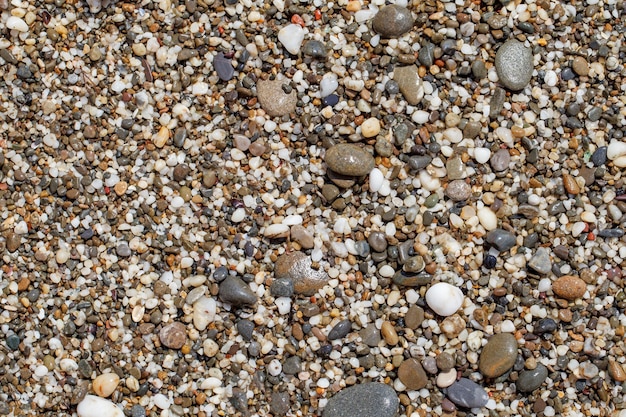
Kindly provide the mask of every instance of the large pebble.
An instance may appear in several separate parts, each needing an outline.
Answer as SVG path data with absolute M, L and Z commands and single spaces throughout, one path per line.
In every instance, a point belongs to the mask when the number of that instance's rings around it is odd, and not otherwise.
M 423 82 L 419 75 L 417 66 L 413 65 L 395 68 L 394 73 L 394 79 L 398 84 L 399 89 L 407 102 L 411 105 L 416 105 L 420 103 L 424 96 L 424 89 Z
M 555 294 L 559 297 L 572 301 L 582 297 L 585 293 L 587 289 L 586 284 L 581 278 L 575 276 L 569 275 L 565 275 L 558 278 L 552 285 L 552 289 Z
M 482 226 L 488 231 L 494 230 L 497 228 L 498 222 L 497 216 L 490 208 L 486 207 L 482 207 L 478 209 L 477 214 L 479 220 Z
M 363 176 L 369 174 L 374 167 L 375 163 L 373 156 L 368 152 L 362 148 L 354 144 L 342 143 L 329 148 L 326 152 L 325 157 L 325 161 L 329 169 L 341 175 L 354 176 Z
M 505 230 L 501 229 L 496 229 L 489 232 L 486 237 L 486 241 L 494 247 L 499 251 L 503 252 L 508 250 L 512 248 L 516 243 L 516 238 L 514 234 Z
M 306 33 L 306 30 L 298 24 L 290 24 L 282 28 L 278 33 L 278 39 L 288 52 L 292 54 L 297 55 L 300 51 L 300 49 Z
M 530 82 L 532 75 L 534 66 L 532 50 L 513 38 L 503 44 L 497 51 L 495 59 L 495 66 L 500 82 L 507 88 L 514 91 L 522 90 Z
M 19 17 L 15 16 L 11 16 L 6 20 L 5 24 L 8 29 L 12 30 L 16 30 L 19 32 L 27 32 L 29 28 L 28 25 L 24 20 Z
M 426 301 L 429 307 L 438 315 L 446 317 L 456 313 L 463 303 L 464 299 L 464 295 L 459 288 L 447 283 L 440 282 L 435 284 L 431 287 L 430 287 L 426 293 Z
M 549 253 L 548 249 L 544 247 L 540 247 L 528 262 L 528 266 L 532 268 L 535 271 L 541 274 L 548 274 L 551 270 L 552 264 Z
M 509 165 L 510 161 L 510 155 L 508 149 L 501 149 L 494 153 L 490 160 L 490 164 L 493 170 L 497 172 L 503 171 L 507 169 Z
M 620 168 L 626 167 L 626 142 L 619 140 L 613 139 L 609 144 L 606 150 L 606 154 L 608 159 L 612 161 L 614 165 Z
M 351 328 L 351 324 L 350 320 L 346 319 L 339 322 L 332 328 L 328 334 L 328 340 L 335 340 L 340 339 L 346 336 L 350 332 Z
M 399 400 L 394 389 L 387 385 L 377 382 L 370 382 L 349 387 L 342 390 L 330 398 L 322 414 L 323 417 L 394 417 L 398 410 L 399 404 Z
M 179 322 L 174 322 L 165 326 L 160 330 L 159 334 L 159 338 L 162 344 L 167 347 L 173 349 L 180 349 L 185 343 L 187 339 L 186 329 L 185 325 Z
M 92 395 L 86 395 L 84 399 L 79 403 L 76 410 L 79 417 L 125 417 L 124 412 L 112 402 L 109 400 Z
M 396 38 L 407 32 L 413 27 L 414 21 L 413 17 L 410 11 L 405 7 L 397 5 L 387 5 L 380 9 L 372 21 L 372 28 L 383 37 L 392 38 Z
M 257 296 L 250 288 L 246 282 L 239 278 L 234 276 L 229 276 L 219 285 L 219 296 L 222 301 L 230 304 L 236 307 L 255 304 L 257 300 Z
M 428 381 L 428 377 L 422 366 L 418 360 L 413 357 L 402 362 L 397 372 L 399 380 L 410 390 L 419 390 L 425 387 Z
M 120 379 L 118 375 L 114 373 L 104 373 L 95 378 L 92 384 L 93 389 L 96 394 L 100 397 L 108 397 L 114 392 L 118 385 L 120 381 Z
M 485 406 L 489 400 L 489 396 L 482 386 L 466 378 L 461 378 L 447 389 L 446 395 L 455 405 L 466 408 L 479 408 Z
M 464 201 L 468 199 L 471 195 L 471 186 L 464 180 L 452 180 L 446 188 L 445 193 L 447 197 L 454 201 Z
M 517 341 L 513 335 L 509 333 L 501 333 L 491 337 L 486 345 L 484 346 L 480 356 L 479 367 L 480 372 L 486 377 L 491 378 L 495 378 L 502 375 L 512 368 L 515 363 L 517 356 Z
M 197 330 L 201 331 L 205 330 L 210 323 L 214 321 L 216 314 L 216 301 L 212 298 L 201 296 L 193 305 L 193 320 L 194 326 Z
M 267 114 L 271 116 L 281 116 L 289 114 L 295 110 L 297 102 L 297 94 L 294 88 L 287 94 L 283 89 L 283 84 L 289 84 L 289 80 L 276 80 L 259 80 L 257 83 L 257 95 L 260 105 Z
M 518 391 L 523 392 L 531 392 L 540 387 L 545 380 L 548 376 L 548 371 L 546 367 L 542 364 L 538 364 L 536 368 L 531 370 L 524 370 L 520 372 L 518 378 L 516 382 L 516 387 Z
M 309 295 L 321 288 L 328 282 L 329 278 L 326 272 L 321 268 L 313 268 L 311 258 L 301 251 L 282 254 L 276 261 L 274 267 L 274 274 L 276 279 L 288 279 L 292 281 L 295 293 Z

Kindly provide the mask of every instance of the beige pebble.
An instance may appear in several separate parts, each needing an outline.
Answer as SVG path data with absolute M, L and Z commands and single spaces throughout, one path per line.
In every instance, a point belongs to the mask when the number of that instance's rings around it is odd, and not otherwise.
M 120 181 L 114 186 L 114 190 L 117 195 L 120 196 L 124 195 L 126 192 L 128 188 L 128 184 L 124 181 Z
M 456 369 L 453 368 L 449 370 L 450 371 L 440 373 L 436 378 L 436 382 L 437 386 L 441 388 L 445 388 L 450 386 L 455 382 L 457 377 L 457 373 Z
M 388 345 L 395 345 L 399 342 L 399 338 L 397 333 L 392 323 L 386 320 L 381 327 L 381 333 L 383 337 Z
M 114 373 L 104 373 L 95 378 L 93 382 L 93 389 L 96 394 L 101 397 L 105 398 L 109 396 L 114 392 L 118 385 L 120 381 L 120 379 L 118 375 Z
M 168 139 L 169 139 L 170 133 L 168 128 L 164 126 L 162 126 L 159 131 L 158 133 L 153 136 L 153 142 L 155 146 L 159 148 L 163 148 L 165 145 Z
M 361 125 L 361 131 L 363 136 L 367 138 L 373 137 L 377 135 L 380 131 L 380 123 L 378 119 L 371 117 L 363 122 Z

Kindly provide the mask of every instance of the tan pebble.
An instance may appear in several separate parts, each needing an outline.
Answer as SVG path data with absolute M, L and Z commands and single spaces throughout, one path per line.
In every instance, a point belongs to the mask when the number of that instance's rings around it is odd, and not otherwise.
M 573 194 L 575 195 L 580 193 L 580 188 L 578 184 L 573 176 L 569 174 L 563 174 L 563 185 L 566 190 L 569 194 Z
M 380 123 L 378 119 L 373 117 L 364 121 L 361 126 L 361 131 L 363 136 L 367 138 L 376 136 L 380 131 Z
M 457 337 L 462 330 L 465 329 L 466 324 L 464 320 L 457 314 L 445 318 L 440 326 L 441 331 L 450 339 Z
M 619 363 L 614 360 L 610 360 L 609 362 L 609 366 L 608 368 L 609 374 L 614 380 L 618 382 L 622 382 L 626 381 L 626 372 L 623 366 Z
M 402 362 L 397 371 L 398 377 L 403 384 L 410 390 L 419 390 L 425 387 L 428 381 L 428 377 L 422 366 L 418 360 L 413 357 Z
M 346 7 L 346 10 L 350 12 L 355 12 L 361 10 L 361 5 L 360 1 L 356 0 L 351 0 L 353 1 L 349 1 Z
M 114 186 L 114 190 L 117 195 L 120 196 L 124 195 L 126 192 L 128 188 L 128 184 L 124 181 L 120 181 Z
M 586 284 L 583 280 L 578 277 L 570 275 L 565 275 L 560 277 L 553 283 L 552 288 L 553 291 L 557 296 L 571 301 L 582 297 L 586 291 Z
M 381 329 L 381 333 L 383 337 L 388 345 L 395 345 L 399 342 L 399 338 L 397 333 L 394 327 L 391 322 L 385 321 L 382 325 Z
M 114 373 L 104 373 L 95 378 L 93 382 L 93 389 L 96 394 L 101 397 L 108 397 L 114 392 L 118 385 L 120 381 L 120 379 L 118 375 Z
M 164 127 L 161 127 L 158 133 L 153 136 L 153 142 L 155 146 L 159 148 L 163 148 L 169 138 L 170 134 L 169 130 L 167 127 L 163 126 Z
M 457 377 L 457 373 L 456 369 L 453 368 L 449 370 L 450 371 L 440 373 L 437 377 L 436 382 L 437 386 L 441 388 L 445 388 L 450 386 L 451 385 L 455 382 Z

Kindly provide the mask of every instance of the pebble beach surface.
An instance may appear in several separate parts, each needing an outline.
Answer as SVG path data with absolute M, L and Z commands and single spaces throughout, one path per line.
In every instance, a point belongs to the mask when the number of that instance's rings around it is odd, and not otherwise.
M 144 417 L 285 416 L 355 417 L 498 416 L 626 416 L 626 273 L 626 179 L 626 87 L 625 2 L 617 0 L 420 0 L 374 1 L 269 0 L 0 0 L 0 416 Z

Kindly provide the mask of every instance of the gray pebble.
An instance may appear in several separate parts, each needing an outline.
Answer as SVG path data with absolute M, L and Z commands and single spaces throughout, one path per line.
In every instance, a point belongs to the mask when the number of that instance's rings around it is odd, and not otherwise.
M 131 409 L 131 417 L 145 417 L 146 415 L 146 413 L 145 408 L 138 404 L 135 404 Z
M 516 387 L 518 391 L 527 393 L 533 391 L 541 386 L 548 376 L 548 371 L 546 367 L 541 364 L 537 364 L 536 368 L 532 370 L 524 370 L 520 372 L 518 378 L 516 382 Z
M 217 73 L 219 78 L 224 81 L 228 81 L 232 79 L 234 74 L 234 69 L 232 64 L 232 60 L 224 57 L 224 54 L 220 52 L 215 56 L 213 61 L 213 65 Z
M 302 368 L 301 359 L 297 356 L 292 356 L 285 359 L 285 360 L 282 366 L 283 368 L 283 372 L 288 375 L 295 375 L 301 372 Z
M 397 5 L 387 5 L 380 9 L 372 21 L 372 28 L 383 37 L 390 38 L 395 38 L 399 37 L 410 30 L 413 26 L 414 22 L 413 16 L 408 8 Z
M 116 252 L 119 257 L 129 257 L 131 254 L 131 250 L 126 242 L 121 242 L 116 248 Z
M 279 416 L 284 415 L 290 410 L 290 400 L 288 392 L 282 391 L 284 392 L 273 392 L 271 397 L 270 404 L 270 410 L 275 416 Z
M 384 233 L 374 231 L 376 232 L 371 232 L 368 238 L 368 241 L 370 248 L 376 252 L 382 252 L 386 250 L 388 244 L 386 237 Z
M 418 53 L 418 60 L 420 63 L 428 68 L 434 64 L 434 55 L 435 45 L 430 42 L 426 42 L 420 49 Z
M 419 156 L 421 155 L 414 155 L 409 158 L 409 168 L 412 170 L 417 171 L 425 168 L 429 165 L 432 160 L 432 157 L 427 155 Z
M 524 88 L 530 81 L 534 67 L 533 56 L 531 49 L 526 47 L 524 44 L 514 39 L 506 41 L 498 50 L 495 59 L 495 65 L 497 73 L 501 83 L 507 88 L 514 91 L 518 91 Z
M 302 50 L 305 55 L 317 58 L 324 58 L 327 56 L 327 52 L 326 47 L 323 42 L 315 40 L 309 40 L 303 46 Z
M 334 146 L 326 151 L 325 161 L 329 169 L 338 174 L 350 176 L 363 176 L 369 174 L 374 167 L 375 163 L 374 158 L 371 154 L 362 148 L 354 144 L 342 143 Z
M 323 411 L 322 417 L 394 417 L 398 411 L 399 403 L 398 397 L 394 389 L 388 385 L 377 382 L 369 382 L 345 388 L 331 397 Z
M 287 278 L 281 278 L 273 281 L 270 287 L 270 292 L 275 298 L 282 297 L 291 297 L 294 293 L 294 285 L 292 280 Z
M 351 328 L 351 324 L 350 320 L 346 319 L 336 324 L 330 331 L 328 334 L 327 339 L 331 341 L 334 340 L 340 339 L 346 336 L 350 332 Z
M 508 168 L 510 161 L 510 155 L 508 149 L 500 149 L 494 153 L 490 159 L 490 165 L 494 171 L 499 172 L 506 170 Z
M 418 68 L 414 65 L 410 65 L 410 66 L 395 68 L 394 73 L 394 79 L 398 84 L 400 92 L 402 93 L 406 101 L 411 105 L 416 105 L 420 103 L 424 95 L 424 91 L 422 79 L 419 77 Z
M 245 319 L 244 319 L 237 321 L 237 329 L 239 333 L 245 341 L 249 341 L 252 339 L 253 335 L 254 327 L 255 327 L 254 323 L 249 320 Z
M 472 75 L 478 80 L 484 79 L 487 75 L 487 70 L 485 64 L 482 60 L 476 60 L 472 62 L 471 67 Z
M 370 325 L 359 331 L 359 335 L 361 336 L 363 343 L 370 347 L 377 347 L 381 339 L 381 335 L 379 331 L 374 324 L 370 324 Z
M 471 186 L 463 180 L 455 180 L 450 182 L 446 188 L 445 193 L 447 197 L 454 201 L 464 201 L 468 199 L 471 195 Z
M 18 349 L 19 348 L 20 340 L 19 336 L 15 334 L 9 335 L 11 336 L 6 337 L 6 344 L 9 349 L 14 351 Z
M 439 371 L 436 359 L 430 356 L 426 356 L 422 361 L 422 366 L 427 373 L 431 374 L 435 374 Z
M 597 167 L 604 165 L 607 161 L 607 146 L 603 146 L 598 148 L 597 148 L 592 155 L 591 158 L 592 163 Z
M 447 389 L 446 395 L 455 405 L 466 408 L 479 408 L 485 406 L 489 399 L 487 392 L 478 384 L 466 378 L 461 378 Z
M 547 274 L 550 272 L 552 265 L 548 249 L 544 247 L 539 247 L 528 263 L 529 267 L 541 274 Z
M 233 276 L 229 276 L 219 285 L 219 296 L 222 301 L 231 304 L 236 307 L 247 305 L 253 305 L 257 300 L 257 296 L 244 281 L 237 277 Z
M 502 229 L 496 229 L 489 232 L 486 237 L 486 241 L 498 250 L 498 251 L 503 252 L 508 250 L 512 248 L 516 243 L 516 237 L 513 233 L 506 231 Z
M 506 97 L 506 91 L 500 87 L 496 87 L 490 101 L 490 111 L 489 116 L 493 119 L 498 117 L 500 113 L 503 108 Z

